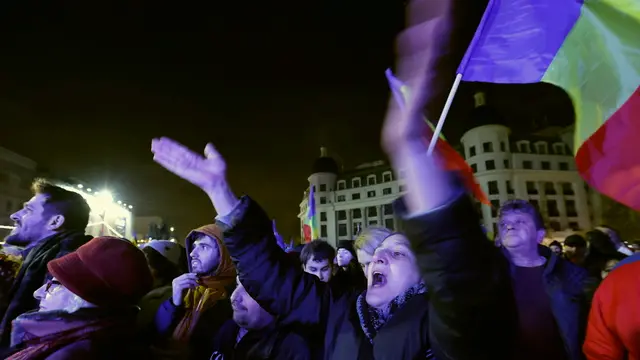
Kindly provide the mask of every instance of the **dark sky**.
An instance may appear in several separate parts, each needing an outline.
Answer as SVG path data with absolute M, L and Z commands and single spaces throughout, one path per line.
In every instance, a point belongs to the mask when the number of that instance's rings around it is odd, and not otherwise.
M 88 1 L 4 1 L 0 7 L 0 145 L 29 157 L 58 174 L 83 179 L 97 188 L 105 186 L 135 207 L 135 215 L 163 215 L 183 236 L 187 230 L 211 221 L 214 213 L 207 199 L 199 190 L 154 164 L 149 150 L 151 138 L 163 135 L 176 139 L 199 151 L 211 140 L 228 161 L 230 183 L 238 194 L 247 193 L 256 198 L 277 221 L 282 235 L 299 235 L 298 207 L 314 159 L 323 145 L 348 168 L 367 161 L 384 158 L 379 145 L 379 132 L 387 102 L 388 91 L 383 72 L 393 64 L 393 39 L 403 25 L 404 8 L 401 0 L 244 1 L 236 2 Z M 473 125 L 468 120 L 474 89 L 487 90 L 489 100 L 514 128 L 525 130 L 545 114 L 551 123 L 571 123 L 566 111 L 568 100 L 562 92 L 545 85 L 514 86 L 463 85 L 445 129 L 445 135 L 454 142 Z

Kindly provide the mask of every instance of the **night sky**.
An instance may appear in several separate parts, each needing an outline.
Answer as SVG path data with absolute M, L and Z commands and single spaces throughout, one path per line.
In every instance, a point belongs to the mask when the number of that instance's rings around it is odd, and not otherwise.
M 228 161 L 230 183 L 238 194 L 250 194 L 276 219 L 283 236 L 299 235 L 298 209 L 312 164 L 323 144 L 346 168 L 385 157 L 379 147 L 379 133 L 389 95 L 383 71 L 394 64 L 393 40 L 404 24 L 404 8 L 401 0 L 366 1 L 362 0 L 282 1 L 203 2 L 101 1 L 22 1 L 3 1 L 0 10 L 0 145 L 31 158 L 59 176 L 80 178 L 95 188 L 109 188 L 122 200 L 135 206 L 134 215 L 163 215 L 182 237 L 190 229 L 211 221 L 215 213 L 202 192 L 153 163 L 149 148 L 152 137 L 170 136 L 199 151 L 211 140 Z M 475 125 L 468 117 L 473 107 L 473 91 L 486 90 L 488 100 L 516 131 L 527 131 L 545 117 L 550 124 L 571 124 L 570 102 L 563 92 L 546 85 L 510 86 L 463 84 L 444 132 L 456 144 L 462 133 Z

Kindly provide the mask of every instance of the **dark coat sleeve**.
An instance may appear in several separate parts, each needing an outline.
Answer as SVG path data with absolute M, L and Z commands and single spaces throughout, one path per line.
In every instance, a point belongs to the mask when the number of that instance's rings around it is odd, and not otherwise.
M 239 278 L 247 292 L 269 313 L 285 318 L 289 321 L 305 324 L 320 324 L 322 318 L 321 314 L 329 302 L 330 290 L 326 284 L 321 282 L 314 276 L 303 272 L 301 268 L 289 259 L 283 250 L 278 247 L 272 232 L 272 223 L 270 219 L 257 203 L 245 196 L 234 210 L 225 218 L 217 224 L 225 229 L 224 240 L 237 268 Z
M 311 351 L 307 340 L 303 337 L 294 333 L 288 333 L 282 340 L 273 351 L 271 358 L 281 360 L 308 360 L 312 359 Z
M 170 298 L 161 303 L 155 315 L 154 324 L 154 329 L 157 335 L 162 338 L 170 336 L 174 330 L 177 323 L 184 315 L 185 312 L 183 307 L 179 306 L 175 306 L 172 302 Z
M 421 272 L 428 289 L 430 301 L 429 330 L 432 347 L 438 359 L 504 359 L 501 331 L 507 331 L 503 321 L 503 309 L 499 305 L 508 294 L 504 284 L 504 271 L 497 261 L 498 253 L 493 245 L 485 236 L 480 225 L 480 219 L 470 198 L 464 194 L 451 203 L 428 213 L 404 220 L 404 227 L 415 251 Z M 396 204 L 396 208 L 402 214 L 402 203 Z

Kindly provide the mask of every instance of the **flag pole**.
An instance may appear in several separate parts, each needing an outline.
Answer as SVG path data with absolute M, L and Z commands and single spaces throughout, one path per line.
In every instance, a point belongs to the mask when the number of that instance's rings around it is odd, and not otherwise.
M 432 155 L 434 149 L 439 138 L 445 120 L 451 107 L 453 100 L 461 82 L 463 74 L 458 73 L 453 84 L 439 119 L 431 139 L 428 150 L 428 155 Z

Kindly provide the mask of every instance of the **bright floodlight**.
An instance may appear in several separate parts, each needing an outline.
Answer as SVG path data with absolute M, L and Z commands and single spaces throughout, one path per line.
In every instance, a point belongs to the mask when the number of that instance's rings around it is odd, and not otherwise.
M 103 204 L 108 204 L 113 202 L 113 196 L 110 191 L 107 190 L 103 190 L 97 193 L 96 193 L 101 202 L 105 203 Z
M 121 202 L 120 200 L 116 202 L 120 205 L 122 205 L 122 201 Z
M 131 209 L 134 207 L 131 205 L 129 205 L 128 208 Z
M 78 184 L 77 187 L 77 188 L 82 189 L 83 187 L 83 185 L 82 184 Z
M 172 233 L 174 231 L 174 227 L 171 227 L 170 230 Z
M 91 192 L 93 190 L 91 188 L 87 188 L 86 190 L 87 192 Z

